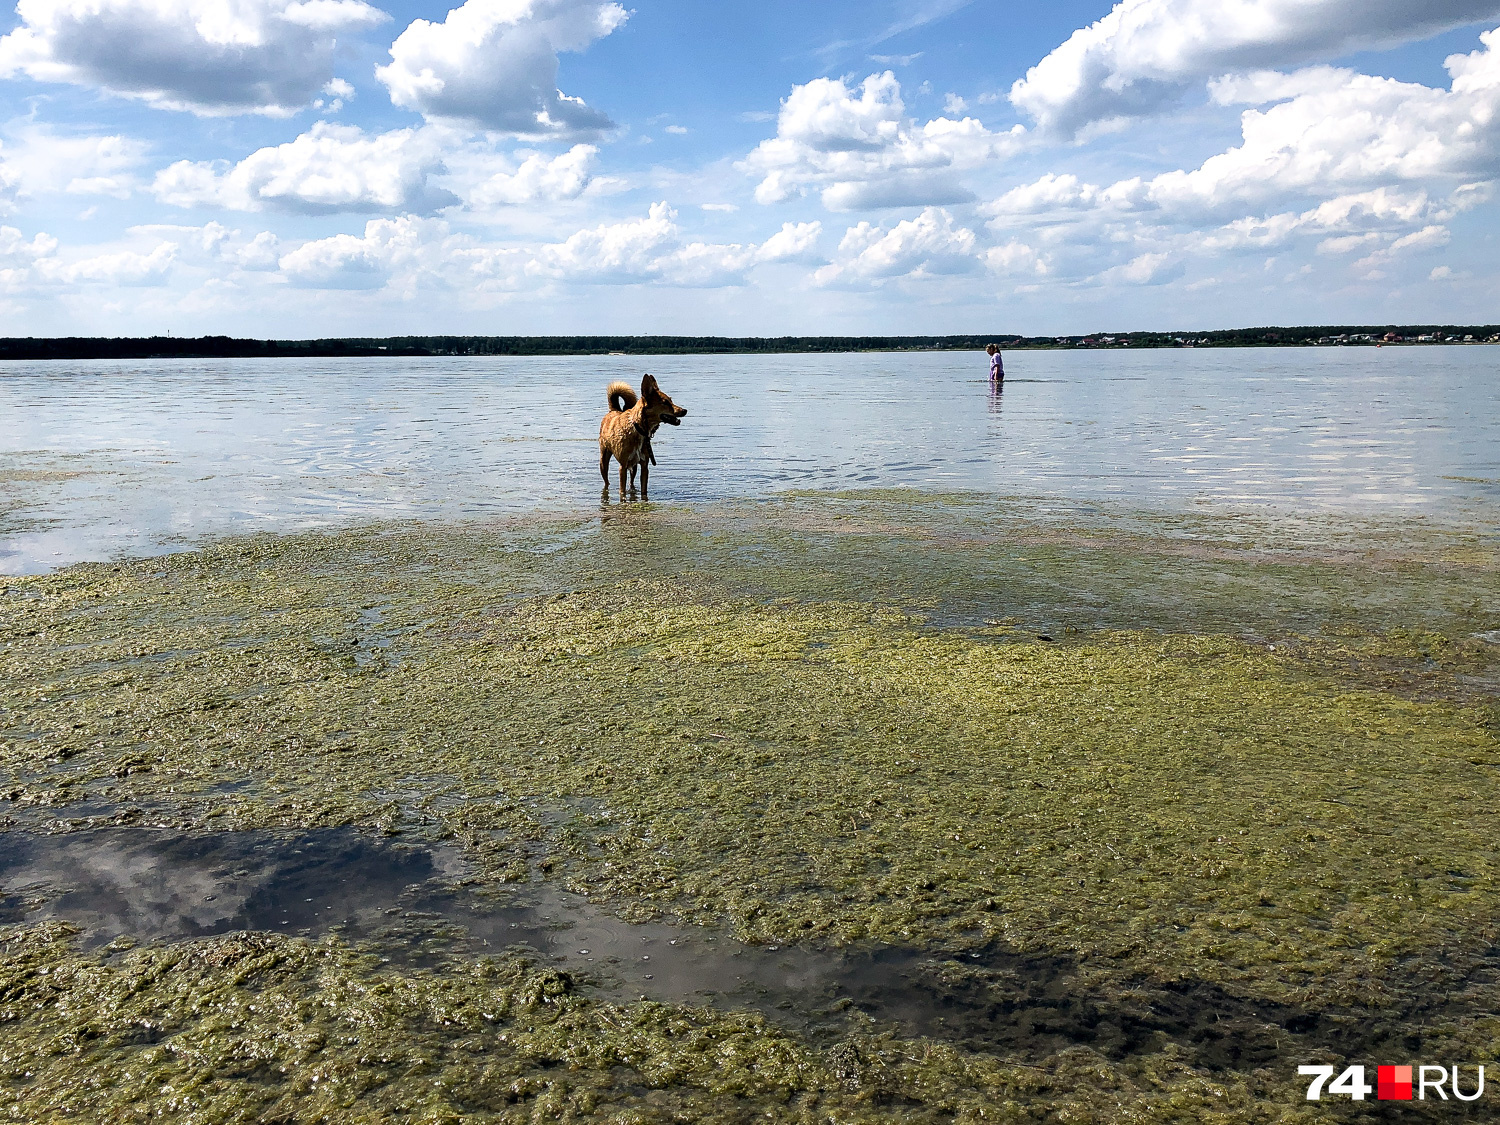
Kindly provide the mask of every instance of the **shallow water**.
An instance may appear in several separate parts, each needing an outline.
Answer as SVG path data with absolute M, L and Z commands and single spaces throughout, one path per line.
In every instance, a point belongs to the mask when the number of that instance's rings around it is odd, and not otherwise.
M 113 952 L 139 941 L 170 942 L 254 930 L 314 938 L 330 933 L 361 941 L 403 965 L 430 963 L 441 954 L 475 955 L 520 949 L 574 975 L 600 998 L 758 1010 L 775 1022 L 812 1033 L 847 1034 L 850 1018 L 983 1050 L 1039 1058 L 1082 1044 L 1114 1059 L 1159 1049 L 1168 1041 L 1191 1046 L 1209 1068 L 1264 1064 L 1293 1042 L 1315 1047 L 1369 1036 L 1319 1015 L 1195 982 L 1138 983 L 1125 994 L 1108 995 L 1080 986 L 1071 957 L 1018 954 L 993 941 L 946 952 L 870 944 L 837 950 L 747 944 L 710 927 L 624 921 L 585 898 L 536 881 L 481 898 L 464 887 L 465 861 L 455 848 L 380 841 L 347 828 L 301 832 L 239 831 L 204 835 L 126 827 L 57 834 L 6 833 L 0 853 L 0 924 L 62 920 L 81 928 L 79 947 Z
M 599 504 L 596 437 L 605 383 L 650 369 L 689 414 L 683 426 L 658 434 L 653 499 L 675 503 L 762 496 L 796 489 L 912 488 L 1055 496 L 1174 508 L 1208 500 L 1225 505 L 1439 513 L 1500 496 L 1500 348 L 1280 349 L 1012 353 L 1003 395 L 988 394 L 982 355 L 926 354 L 293 361 L 142 361 L 17 363 L 0 366 L 0 412 L 11 422 L 0 434 L 0 573 L 34 573 L 81 560 L 162 551 L 218 535 L 379 519 L 446 518 L 532 510 L 580 511 Z
M 80 948 L 95 950 L 119 939 L 166 943 L 254 929 L 310 938 L 334 932 L 348 939 L 372 941 L 381 952 L 405 963 L 439 951 L 478 954 L 522 947 L 594 982 L 596 992 L 614 999 L 756 1007 L 803 1022 L 849 1008 L 835 1002 L 853 989 L 869 1014 L 925 1025 L 941 1022 L 934 997 L 913 996 L 911 987 L 890 987 L 932 955 L 887 948 L 834 952 L 787 946 L 755 946 L 700 926 L 625 921 L 581 896 L 538 881 L 517 886 L 502 894 L 474 895 L 461 884 L 467 867 L 458 849 L 381 841 L 347 828 L 306 832 L 236 831 L 208 835 L 125 827 L 56 834 L 6 833 L 0 851 L 0 925 L 60 919 L 81 928 Z
M 301 934 L 325 933 L 333 928 L 369 927 L 407 891 L 437 877 L 446 858 L 455 870 L 460 861 L 432 850 L 392 847 L 351 832 L 323 831 L 290 838 L 263 831 L 196 836 L 132 828 L 52 835 L 7 833 L 0 851 L 0 922 L 62 919 L 84 928 L 84 948 L 95 948 L 122 936 L 141 941 L 173 941 L 241 930 L 265 930 Z

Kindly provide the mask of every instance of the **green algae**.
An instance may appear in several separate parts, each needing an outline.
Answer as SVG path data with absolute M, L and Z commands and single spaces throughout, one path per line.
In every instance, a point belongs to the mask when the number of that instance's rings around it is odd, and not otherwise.
M 907 496 L 799 498 L 714 512 L 645 508 L 597 521 L 516 521 L 502 527 L 368 531 L 231 541 L 199 552 L 9 582 L 0 603 L 0 817 L 13 825 L 168 824 L 202 830 L 343 825 L 450 840 L 463 847 L 487 887 L 550 878 L 632 916 L 724 925 L 747 941 L 833 945 L 874 941 L 954 953 L 991 944 L 1076 959 L 1076 988 L 1118 998 L 1143 984 L 1203 986 L 1343 1018 L 1487 1058 L 1500 1039 L 1483 979 L 1496 945 L 1497 647 L 1474 636 L 1500 626 L 1496 547 L 1475 529 L 1290 524 L 1231 517 L 1113 516 Z M 744 1068 L 779 1076 L 729 1090 L 707 1080 L 706 1061 L 629 1063 L 607 1052 L 579 1055 L 560 1101 L 528 1085 L 524 1113 L 671 1120 L 771 1114 L 786 1119 L 1031 1119 L 1292 1120 L 1305 1113 L 1286 1083 L 1300 1057 L 1271 1073 L 1204 1074 L 1192 1051 L 1172 1045 L 1125 1067 L 1085 1051 L 1022 1065 L 939 1042 L 850 1041 L 826 1050 L 760 1024 L 740 1024 Z M 369 981 L 366 955 L 329 943 L 275 948 L 297 962 L 298 1027 L 330 984 L 309 966 L 334 964 L 339 981 Z M 627 1012 L 569 993 L 580 1043 L 634 1019 L 754 1020 L 655 1006 Z M 355 1060 L 348 1114 L 418 1114 L 417 1094 Z M 53 1105 L 105 1058 L 82 1046 L 17 1105 Z M 264 1114 L 313 1063 L 288 1046 L 253 1113 Z M 114 973 L 31 927 L 18 940 L 73 970 Z M 468 989 L 475 967 L 409 977 L 410 996 Z M 195 967 L 181 995 L 244 987 L 225 966 Z M 212 1078 L 227 1056 L 208 1052 L 196 1088 L 227 1107 Z M 472 1060 L 452 1089 L 493 1089 Z M 48 1016 L 20 1015 L 26 1035 L 59 1035 Z M 434 1032 L 433 1059 L 457 1049 L 457 1033 Z M 179 1013 L 171 1038 L 209 1033 Z M 108 1049 L 142 1060 L 155 1047 L 121 1042 Z M 142 1086 L 88 1104 L 125 1106 Z M 136 1063 L 156 1082 L 169 1057 Z M 1469 998 L 1435 1011 L 1432 995 Z
M 1204 1076 L 1170 1054 L 1118 1065 L 1084 1049 L 1066 1052 L 1042 1066 L 1013 1064 L 939 1043 L 900 1039 L 870 1030 L 821 1047 L 808 1044 L 751 1013 L 590 1000 L 569 976 L 519 957 L 488 958 L 429 971 L 381 971 L 375 956 L 332 939 L 317 943 L 268 935 L 242 935 L 90 958 L 72 953 L 63 927 L 32 926 L 0 932 L 0 1120 L 240 1122 L 747 1122 L 1108 1121 L 1127 1103 L 1153 1120 L 1218 1122 L 1315 1120 L 1300 1112 L 1278 1112 L 1265 1095 L 1280 1092 L 1267 1076 Z

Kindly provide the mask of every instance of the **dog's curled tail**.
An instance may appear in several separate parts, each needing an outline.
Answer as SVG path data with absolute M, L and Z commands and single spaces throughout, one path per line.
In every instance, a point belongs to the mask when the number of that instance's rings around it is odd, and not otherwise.
M 626 411 L 634 407 L 638 401 L 638 395 L 630 385 L 622 381 L 616 381 L 608 385 L 607 396 L 611 412 L 621 412 Z

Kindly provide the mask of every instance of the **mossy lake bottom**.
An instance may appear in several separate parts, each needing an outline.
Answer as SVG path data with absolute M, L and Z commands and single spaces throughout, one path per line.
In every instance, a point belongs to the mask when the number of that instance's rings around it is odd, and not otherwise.
M 6 580 L 0 619 L 0 1121 L 1197 1122 L 1379 1120 L 1380 1104 L 1303 1100 L 1306 1062 L 1490 1064 L 1500 1048 L 1496 811 L 1500 803 L 1500 544 L 1485 523 L 1135 512 L 1022 499 L 869 491 L 681 508 L 627 505 L 594 515 L 229 539 L 192 552 Z M 1487 1119 L 1486 1103 L 1406 1106 L 1406 1116 Z

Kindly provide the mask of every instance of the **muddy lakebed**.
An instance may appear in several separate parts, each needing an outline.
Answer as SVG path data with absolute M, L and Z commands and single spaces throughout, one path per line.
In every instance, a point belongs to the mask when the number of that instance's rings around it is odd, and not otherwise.
M 1500 1047 L 1496 814 L 1500 801 L 1500 545 L 1487 519 L 1151 510 L 958 493 L 855 491 L 708 503 L 224 538 L 191 551 L 5 579 L 0 621 L 0 1121 L 1304 1121 L 1376 1119 L 1378 1103 L 1306 1102 L 1295 1067 L 1310 1062 L 1489 1062 Z M 1406 1109 L 1483 1120 L 1482 1105 Z

